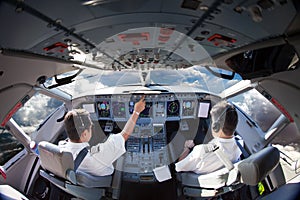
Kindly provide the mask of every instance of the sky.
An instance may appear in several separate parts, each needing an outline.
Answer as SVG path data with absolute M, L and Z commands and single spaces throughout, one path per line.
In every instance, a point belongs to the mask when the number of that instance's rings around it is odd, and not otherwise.
M 63 103 L 53 98 L 51 98 L 45 95 L 37 93 L 37 94 L 30 99 L 17 113 L 13 116 L 13 118 L 21 127 L 24 131 L 30 135 L 30 134 L 38 128 L 39 124 L 43 122 L 46 117 L 50 114 L 60 105 Z

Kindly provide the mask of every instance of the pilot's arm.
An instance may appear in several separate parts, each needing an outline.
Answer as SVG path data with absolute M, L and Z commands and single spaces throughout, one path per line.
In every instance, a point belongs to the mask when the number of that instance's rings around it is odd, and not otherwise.
M 201 161 L 201 156 L 199 156 L 199 147 L 201 151 L 201 147 L 200 146 L 196 146 L 192 152 L 188 152 L 186 156 L 186 157 L 179 161 L 175 164 L 175 168 L 177 172 L 184 171 L 194 171 L 196 170 L 198 165 Z
M 192 149 L 195 145 L 193 141 L 194 140 L 189 140 L 185 141 L 185 142 L 183 151 L 179 157 L 178 160 L 179 161 L 183 160 L 191 151 Z
M 129 137 L 130 135 L 133 131 L 140 113 L 141 112 L 145 109 L 145 94 L 136 104 L 135 102 L 134 110 L 131 116 L 127 122 L 121 133 L 125 140 L 126 141 Z

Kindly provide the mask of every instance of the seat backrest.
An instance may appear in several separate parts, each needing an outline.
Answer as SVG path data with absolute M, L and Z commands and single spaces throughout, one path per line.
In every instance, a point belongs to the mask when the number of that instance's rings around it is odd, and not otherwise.
M 72 153 L 70 152 L 61 151 L 57 145 L 44 141 L 43 141 L 39 143 L 38 148 L 40 157 L 41 165 L 44 169 L 62 178 L 70 180 L 70 172 L 74 172 L 74 163 Z M 72 179 L 72 183 L 74 181 L 73 177 Z
M 276 168 L 279 163 L 280 157 L 280 153 L 278 149 L 272 146 L 270 146 L 263 149 L 258 152 L 253 154 L 239 163 L 237 167 L 241 175 L 241 182 L 248 185 L 256 185 L 261 181 L 271 172 Z
M 279 151 L 276 147 L 269 146 L 243 160 L 238 162 L 234 164 L 234 168 L 231 170 L 226 169 L 228 168 L 223 168 L 214 172 L 207 174 L 202 175 L 191 172 L 187 172 L 179 173 L 183 185 L 193 187 L 208 188 L 217 189 L 227 185 L 227 186 L 233 183 L 243 183 L 249 185 L 256 185 L 266 177 L 269 173 L 273 171 L 278 164 L 280 158 Z
M 74 163 L 73 156 L 71 152 L 61 151 L 57 145 L 45 141 L 39 142 L 38 148 L 40 156 L 41 166 L 46 170 L 54 174 L 55 175 L 67 180 L 74 184 L 89 188 L 96 187 L 110 187 L 112 180 L 112 175 L 102 176 L 98 176 L 90 175 L 84 172 L 78 171 L 74 172 Z

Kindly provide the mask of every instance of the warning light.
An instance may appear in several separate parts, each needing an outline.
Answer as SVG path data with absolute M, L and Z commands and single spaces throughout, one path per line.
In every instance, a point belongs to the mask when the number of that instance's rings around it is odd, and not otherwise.
M 141 41 L 149 41 L 150 37 L 150 34 L 147 32 L 144 32 L 140 33 L 135 33 L 119 34 L 118 36 L 121 41 L 126 42 L 132 42 L 133 45 L 139 45 Z
M 68 45 L 61 42 L 56 42 L 58 43 L 55 43 L 51 45 L 44 48 L 42 49 L 45 51 L 58 52 L 63 53 L 66 48 L 67 50 L 68 46 Z
M 231 44 L 236 42 L 236 39 L 232 38 L 222 35 L 218 34 L 215 34 L 208 38 L 208 41 L 213 42 L 215 46 L 223 45 L 225 46 L 229 46 Z
M 287 118 L 290 122 L 294 122 L 294 119 L 293 118 L 285 108 L 274 98 L 272 98 L 271 101 Z
M 5 181 L 6 179 L 7 178 L 5 169 L 1 166 L 0 167 L 0 173 L 4 179 Z

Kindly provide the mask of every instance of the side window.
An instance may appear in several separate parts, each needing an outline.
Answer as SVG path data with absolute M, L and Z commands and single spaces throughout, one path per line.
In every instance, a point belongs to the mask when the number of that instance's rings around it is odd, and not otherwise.
M 300 174 L 300 133 L 295 123 L 291 123 L 286 127 L 272 140 L 271 144 L 280 150 L 282 159 L 281 160 L 281 165 L 283 170 L 284 176 L 286 181 L 291 181 Z
M 0 127 L 0 166 L 2 166 L 13 157 L 17 154 L 24 149 L 24 147 L 8 130 L 3 127 Z
M 291 157 L 295 158 L 300 159 L 300 133 L 295 123 L 291 123 L 286 127 L 272 140 L 272 144 L 274 145 L 278 145 L 278 148 L 283 149 L 283 151 L 290 152 L 295 152 L 291 154 Z
M 26 102 L 24 106 L 16 112 L 13 116 L 13 118 L 16 122 L 23 130 L 24 132 L 30 136 L 49 115 L 57 108 L 63 104 L 63 102 L 45 95 L 38 93 L 37 92 L 30 100 Z
M 280 159 L 281 164 L 284 175 L 286 181 L 290 181 L 300 174 L 300 133 L 295 123 L 291 123 L 283 129 L 273 138 L 270 144 L 274 146 L 280 150 L 282 159 Z M 254 89 L 249 91 L 231 98 L 230 100 L 237 105 L 251 117 L 261 128 L 264 132 L 266 134 L 282 113 L 271 103 L 265 98 L 257 91 Z
M 232 102 L 238 106 L 252 118 L 259 126 L 264 132 L 267 132 L 268 130 L 281 114 L 279 110 L 270 102 L 262 95 L 261 95 L 257 90 L 253 89 L 251 90 L 236 96 L 230 99 Z

